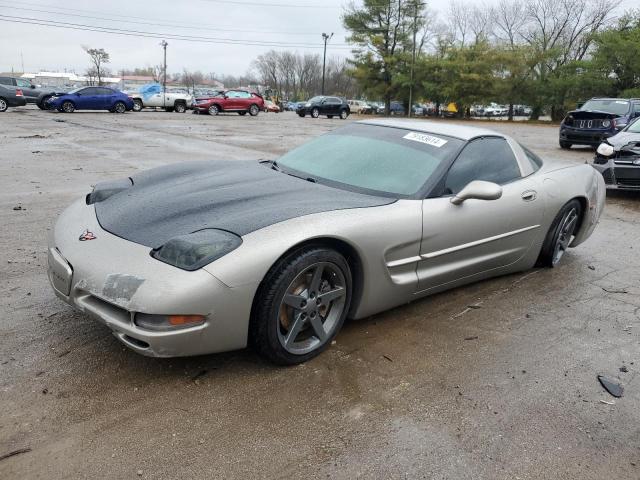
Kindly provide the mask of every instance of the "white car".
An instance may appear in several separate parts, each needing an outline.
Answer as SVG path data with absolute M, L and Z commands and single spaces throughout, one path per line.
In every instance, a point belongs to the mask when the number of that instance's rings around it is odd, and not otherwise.
M 363 109 L 367 109 L 369 107 L 368 106 L 367 102 L 360 100 L 348 100 L 347 102 L 350 108 L 351 113 L 360 114 Z
M 484 115 L 488 117 L 499 117 L 508 115 L 508 108 L 502 105 L 498 105 L 493 103 L 484 109 Z
M 167 111 L 174 111 L 178 113 L 183 113 L 191 106 L 193 99 L 192 95 L 186 93 L 166 91 L 163 95 L 162 91 L 149 91 L 142 88 L 139 91 L 128 94 L 134 102 L 133 111 L 140 111 L 144 108 L 152 107 L 165 109 Z

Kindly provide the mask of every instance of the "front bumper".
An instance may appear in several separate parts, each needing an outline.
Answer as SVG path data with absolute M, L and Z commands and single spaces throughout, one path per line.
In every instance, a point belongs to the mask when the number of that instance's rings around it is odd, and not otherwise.
M 61 215 L 52 232 L 49 243 L 49 279 L 55 293 L 61 299 L 107 326 L 117 338 L 130 348 L 143 355 L 159 357 L 191 356 L 240 349 L 246 346 L 251 304 L 258 285 L 254 284 L 231 288 L 203 269 L 192 272 L 184 271 L 154 259 L 150 256 L 148 247 L 133 243 L 111 234 L 99 226 L 93 206 L 88 206 L 83 199 L 73 204 Z M 204 324 L 188 328 L 168 331 L 151 331 L 137 326 L 134 321 L 136 313 L 167 315 L 178 314 L 207 316 Z M 78 236 L 85 230 L 92 232 L 97 239 L 89 241 L 79 241 Z
M 27 105 L 27 101 L 25 97 L 22 97 L 18 96 L 13 99 L 8 101 L 8 106 L 12 107 L 16 107 L 23 106 Z
M 606 139 L 618 133 L 618 130 L 606 129 L 579 129 L 563 125 L 560 128 L 559 140 L 562 142 L 567 142 L 576 145 L 581 145 L 598 146 Z
M 592 167 L 602 174 L 607 189 L 616 190 L 640 190 L 640 164 L 633 164 L 634 159 L 621 159 L 616 156 L 606 159 L 598 156 L 591 163 Z M 640 157 L 636 157 L 635 161 L 639 161 Z

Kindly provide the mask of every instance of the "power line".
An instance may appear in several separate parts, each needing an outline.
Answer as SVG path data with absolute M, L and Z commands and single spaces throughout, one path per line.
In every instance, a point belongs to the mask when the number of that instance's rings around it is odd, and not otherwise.
M 323 48 L 323 46 L 315 44 L 290 43 L 286 42 L 241 40 L 229 38 L 206 37 L 142 31 L 126 29 L 120 29 L 112 27 L 105 27 L 42 19 L 16 16 L 0 15 L 0 21 L 12 23 L 38 25 L 73 30 L 88 31 L 144 38 L 154 38 L 161 39 L 166 38 L 183 41 L 203 43 L 256 46 L 286 47 L 301 48 Z M 341 44 L 337 49 L 351 49 L 345 44 Z
M 279 31 L 238 29 L 206 26 L 195 26 L 198 24 L 162 23 L 114 18 L 108 17 L 119 17 L 119 15 L 103 14 L 106 16 L 100 16 L 86 15 L 75 13 L 61 12 L 36 8 L 29 8 L 20 6 L 5 4 L 0 4 L 3 7 L 16 9 L 31 12 L 51 14 L 68 17 L 69 16 L 80 18 L 95 20 L 102 20 L 112 22 L 119 22 L 142 25 L 166 27 L 178 28 L 192 30 L 215 31 L 251 33 L 303 36 L 315 36 L 318 34 L 307 31 L 295 32 Z M 141 18 L 139 17 L 124 17 L 127 18 Z
M 274 7 L 283 8 L 296 8 L 319 9 L 330 9 L 341 8 L 340 6 L 324 5 L 316 5 L 293 4 L 289 3 L 285 4 L 281 3 L 269 3 L 259 2 L 231 0 L 204 0 L 210 2 L 246 6 Z

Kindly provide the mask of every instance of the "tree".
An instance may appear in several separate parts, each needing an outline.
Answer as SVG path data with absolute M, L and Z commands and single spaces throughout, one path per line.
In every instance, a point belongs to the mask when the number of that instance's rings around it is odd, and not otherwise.
M 82 46 L 83 50 L 90 56 L 90 68 L 86 71 L 91 85 L 95 84 L 99 85 L 103 85 L 102 79 L 110 72 L 103 66 L 111 61 L 108 53 L 103 49 L 90 48 L 86 46 Z

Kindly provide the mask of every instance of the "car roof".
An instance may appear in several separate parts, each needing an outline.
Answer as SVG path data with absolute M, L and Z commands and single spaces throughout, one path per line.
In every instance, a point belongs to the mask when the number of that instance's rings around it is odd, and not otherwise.
M 374 120 L 368 120 L 360 121 L 357 123 L 404 129 L 427 133 L 444 135 L 464 140 L 469 140 L 477 137 L 486 136 L 497 136 L 507 138 L 502 134 L 488 129 L 472 126 L 441 122 L 404 119 L 378 119 Z

